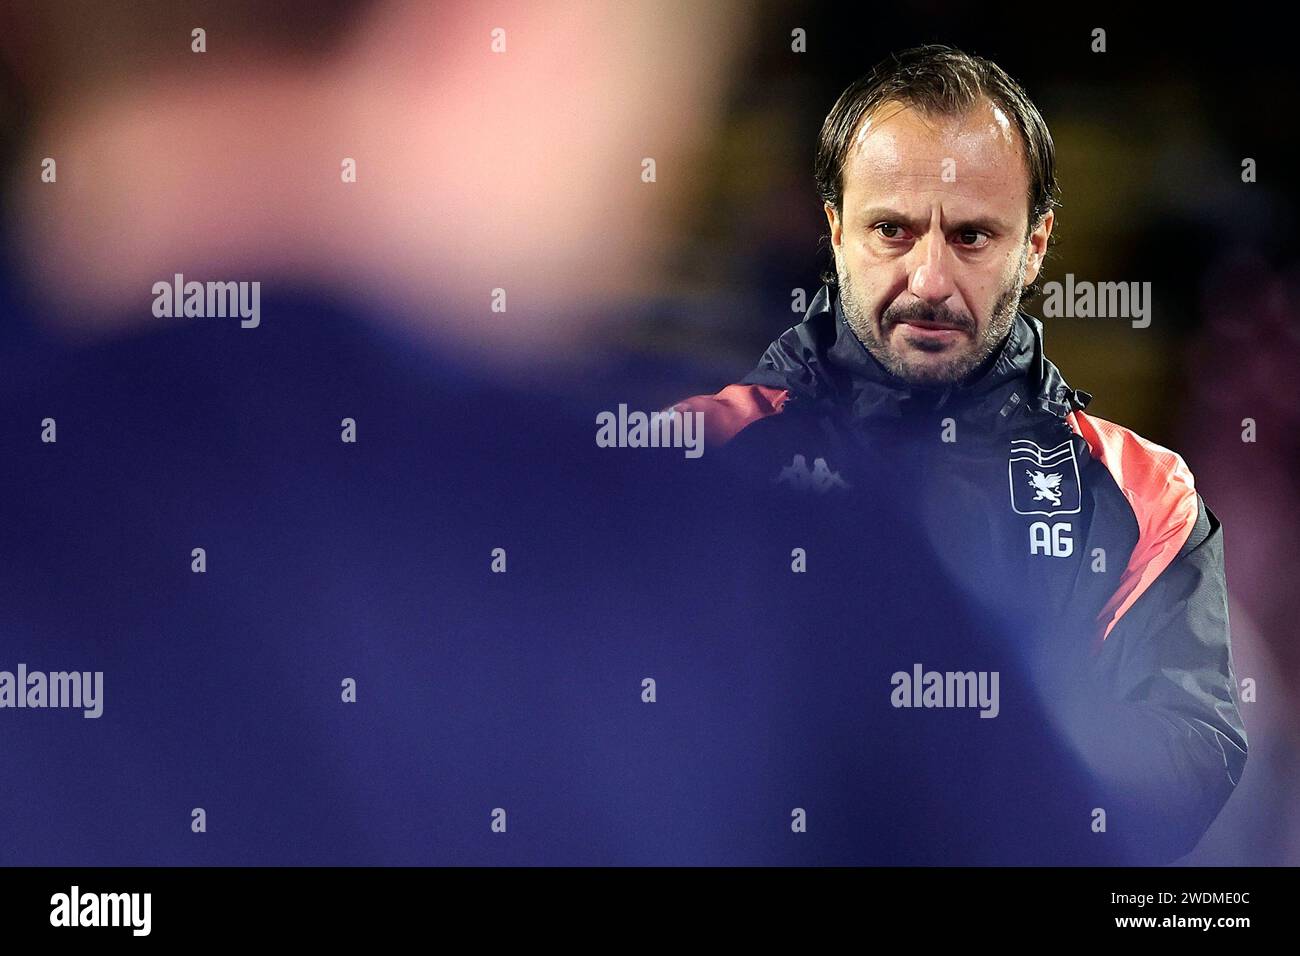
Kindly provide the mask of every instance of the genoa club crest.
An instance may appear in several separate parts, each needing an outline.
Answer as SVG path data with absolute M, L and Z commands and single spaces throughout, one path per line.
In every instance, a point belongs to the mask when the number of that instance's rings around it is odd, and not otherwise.
M 1012 507 L 1017 514 L 1049 516 L 1079 513 L 1081 497 L 1078 466 L 1072 441 L 1067 440 L 1052 448 L 1045 449 L 1031 440 L 1012 440 L 1009 462 L 1009 478 Z

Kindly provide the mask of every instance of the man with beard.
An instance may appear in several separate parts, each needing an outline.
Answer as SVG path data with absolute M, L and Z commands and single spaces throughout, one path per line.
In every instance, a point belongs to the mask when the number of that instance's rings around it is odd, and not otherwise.
M 1054 149 L 1049 130 L 1023 89 L 996 64 L 947 47 L 925 46 L 890 57 L 844 91 L 823 124 L 815 168 L 835 266 L 801 322 L 779 336 L 742 382 L 677 403 L 676 411 L 704 412 L 705 457 L 723 463 L 737 500 L 758 511 L 763 537 L 785 544 L 786 576 L 753 589 L 768 622 L 783 616 L 774 589 L 795 605 L 788 627 L 834 637 L 820 664 L 806 664 L 807 679 L 823 682 L 806 706 L 854 696 L 882 750 L 861 758 L 859 789 L 843 806 L 869 800 L 920 830 L 943 827 L 945 844 L 929 852 L 904 843 L 874 858 L 887 862 L 1168 861 L 1193 849 L 1242 777 L 1247 747 L 1232 669 L 1220 522 L 1201 499 L 1184 459 L 1122 426 L 1084 413 L 1091 396 L 1070 386 L 1045 355 L 1041 322 L 1018 308 L 1042 270 L 1056 214 Z M 923 708 L 952 706 L 940 693 L 924 701 L 919 687 L 885 700 L 892 683 L 933 666 L 971 676 L 1002 672 L 1000 716 L 993 720 L 935 719 Z M 826 709 L 819 728 L 849 716 Z M 835 670 L 859 690 L 835 686 Z

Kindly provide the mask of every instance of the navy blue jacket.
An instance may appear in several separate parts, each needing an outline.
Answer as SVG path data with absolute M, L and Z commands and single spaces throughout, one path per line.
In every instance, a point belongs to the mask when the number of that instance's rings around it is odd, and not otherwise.
M 1184 459 L 1123 427 L 1083 412 L 1092 396 L 1071 388 L 1044 353 L 1042 323 L 1021 310 L 1002 348 L 966 385 L 915 389 L 881 367 L 847 326 L 832 287 L 822 287 L 802 321 L 778 337 L 741 382 L 676 404 L 677 411 L 703 413 L 708 454 L 744 497 L 763 501 L 766 531 L 794 547 L 814 541 L 806 563 L 850 609 L 836 613 L 834 625 L 879 649 L 859 678 L 879 696 L 887 675 L 907 668 L 925 649 L 965 672 L 997 659 L 1004 664 L 1002 720 L 1019 726 L 998 742 L 976 721 L 956 725 L 961 756 L 948 766 L 970 775 L 1007 773 L 1009 793 L 986 798 L 985 812 L 1008 807 L 1005 826 L 972 859 L 1023 859 L 999 840 L 1016 840 L 1015 817 L 1042 823 L 1044 859 L 1162 862 L 1193 849 L 1241 778 L 1248 748 L 1231 661 L 1221 524 L 1199 495 Z M 923 748 L 935 741 L 914 727 L 928 715 L 879 707 L 874 733 L 896 733 Z M 1045 744 L 1055 754 L 1039 767 L 997 748 Z M 982 821 L 956 814 L 954 833 L 988 829 Z M 1081 819 L 1086 836 L 1074 843 L 1061 835 Z M 1042 801 L 1027 796 L 1042 785 Z

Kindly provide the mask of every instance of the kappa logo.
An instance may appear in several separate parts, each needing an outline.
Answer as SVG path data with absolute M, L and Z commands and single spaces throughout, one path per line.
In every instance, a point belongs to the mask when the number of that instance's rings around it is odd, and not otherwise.
M 1008 469 L 1012 508 L 1018 514 L 1050 517 L 1063 514 L 1077 514 L 1081 509 L 1080 481 L 1073 443 L 1069 440 L 1047 450 L 1031 440 L 1012 440 Z
M 786 483 L 798 490 L 812 490 L 820 494 L 824 494 L 834 488 L 850 489 L 851 485 L 840 476 L 838 472 L 832 472 L 824 458 L 815 458 L 812 470 L 808 469 L 805 455 L 795 454 L 790 465 L 783 467 L 779 475 L 774 480 L 775 484 Z

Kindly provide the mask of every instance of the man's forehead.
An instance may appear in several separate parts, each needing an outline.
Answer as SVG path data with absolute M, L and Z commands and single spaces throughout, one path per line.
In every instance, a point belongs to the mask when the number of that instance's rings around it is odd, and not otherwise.
M 901 186 L 910 181 L 960 182 L 963 177 L 991 188 L 1005 187 L 1018 197 L 1027 177 L 1017 130 L 1001 108 L 985 99 L 961 115 L 927 116 L 913 107 L 891 102 L 883 104 L 861 121 L 845 164 L 845 189 L 856 180 L 863 186 L 873 181 L 883 185 Z

